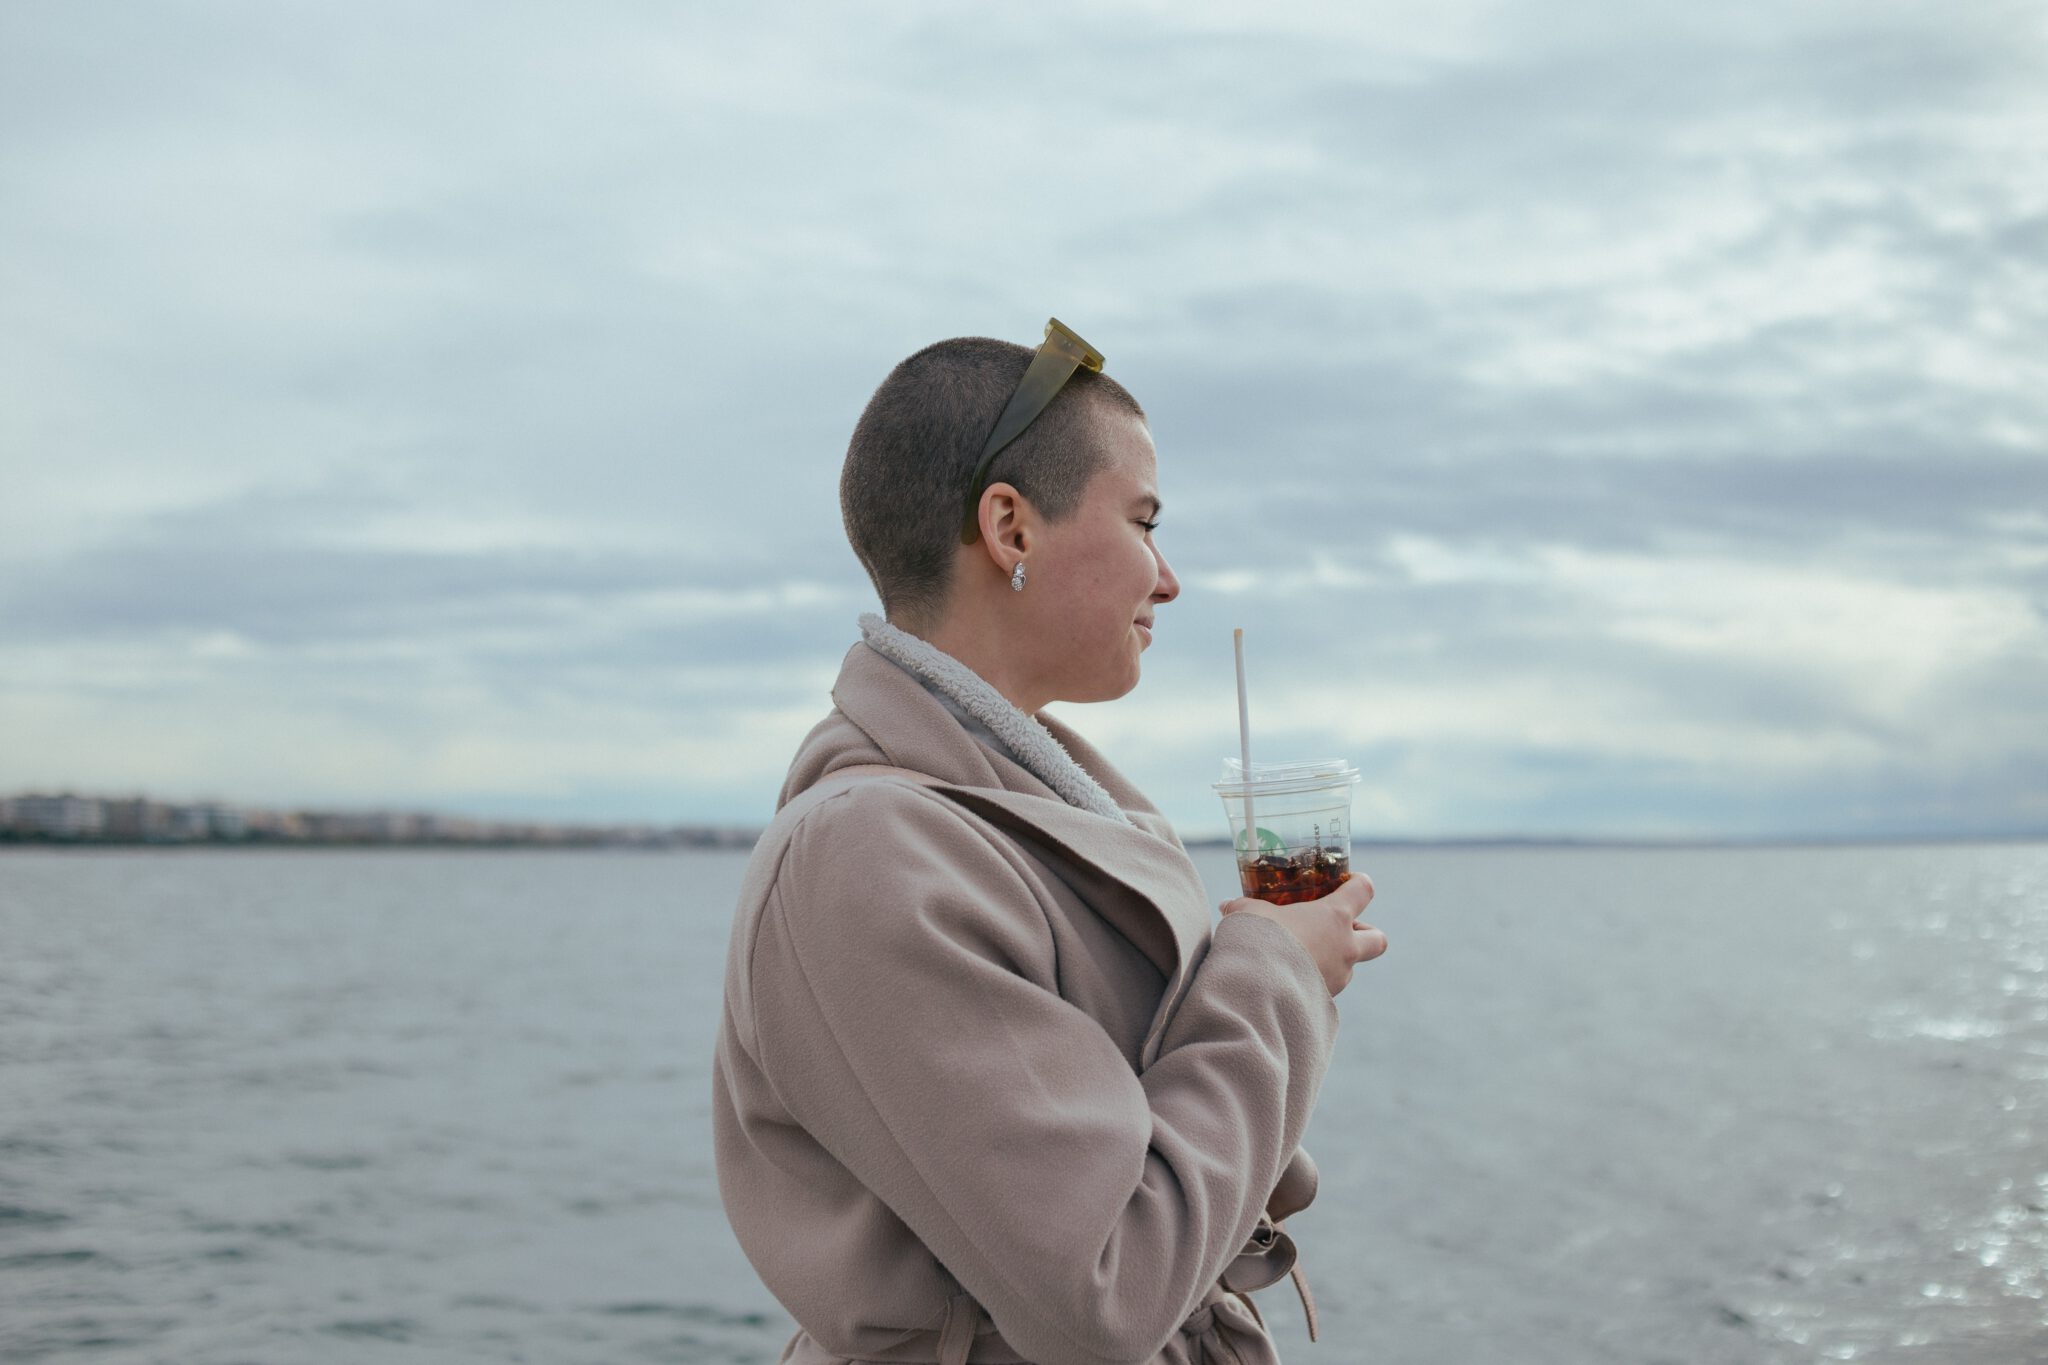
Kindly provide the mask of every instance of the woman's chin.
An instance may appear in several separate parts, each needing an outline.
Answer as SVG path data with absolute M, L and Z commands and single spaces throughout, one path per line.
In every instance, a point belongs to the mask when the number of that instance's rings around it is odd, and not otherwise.
M 1078 704 L 1113 701 L 1124 697 L 1136 688 L 1140 679 L 1140 671 L 1137 659 L 1133 657 L 1126 672 L 1120 676 L 1095 679 L 1061 694 L 1058 700 Z

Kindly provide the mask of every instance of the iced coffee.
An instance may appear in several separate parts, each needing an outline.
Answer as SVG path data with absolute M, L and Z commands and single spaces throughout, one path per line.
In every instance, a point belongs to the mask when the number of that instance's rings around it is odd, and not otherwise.
M 1214 785 L 1229 815 L 1243 894 L 1274 904 L 1289 904 L 1327 896 L 1350 877 L 1350 816 L 1352 789 L 1361 781 L 1357 768 L 1345 761 L 1327 760 L 1291 763 L 1254 763 L 1248 776 L 1239 760 L 1227 759 L 1222 780 Z

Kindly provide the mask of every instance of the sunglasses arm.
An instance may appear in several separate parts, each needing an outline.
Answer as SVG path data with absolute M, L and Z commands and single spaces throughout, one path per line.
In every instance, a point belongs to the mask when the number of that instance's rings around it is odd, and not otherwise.
M 1105 364 L 1103 356 L 1055 318 L 1048 322 L 1045 341 L 1038 348 L 1019 386 L 1006 405 L 983 448 L 969 487 L 969 503 L 962 529 L 962 544 L 973 544 L 978 538 L 978 505 L 985 478 L 997 454 L 1028 427 L 1080 367 L 1099 373 Z

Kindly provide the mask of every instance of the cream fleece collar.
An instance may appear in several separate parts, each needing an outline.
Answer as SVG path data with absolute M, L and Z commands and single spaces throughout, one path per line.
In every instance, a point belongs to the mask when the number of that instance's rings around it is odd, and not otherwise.
M 907 671 L 942 700 L 950 702 L 985 727 L 1018 763 L 1044 782 L 1069 805 L 1130 825 L 1131 820 L 1102 786 L 1075 761 L 1043 725 L 1020 710 L 971 669 L 924 640 L 891 625 L 879 615 L 867 613 L 858 618 L 864 639 L 872 648 Z

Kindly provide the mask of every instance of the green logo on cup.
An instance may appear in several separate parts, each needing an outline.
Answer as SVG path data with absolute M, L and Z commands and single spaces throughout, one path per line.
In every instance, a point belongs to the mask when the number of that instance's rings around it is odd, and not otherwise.
M 1260 853 L 1279 853 L 1284 851 L 1286 846 L 1284 840 L 1272 830 L 1264 827 L 1258 827 L 1257 832 Z M 1236 851 L 1242 853 L 1247 848 L 1246 835 L 1241 830 L 1237 835 L 1235 843 Z

